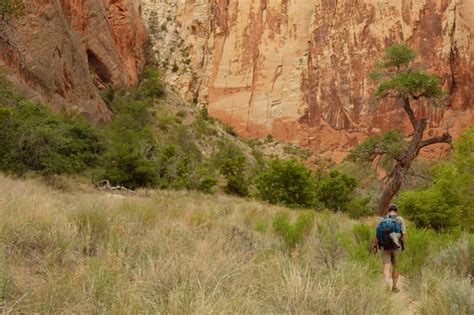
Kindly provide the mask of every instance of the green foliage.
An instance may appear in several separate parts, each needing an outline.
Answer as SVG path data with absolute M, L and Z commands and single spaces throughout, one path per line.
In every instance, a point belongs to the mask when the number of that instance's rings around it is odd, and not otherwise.
M 314 217 L 315 216 L 311 213 L 308 212 L 299 214 L 297 218 L 295 223 L 291 223 L 288 214 L 284 213 L 276 215 L 273 220 L 273 227 L 275 231 L 284 241 L 286 246 L 289 250 L 293 250 L 297 245 L 302 243 L 306 235 L 310 232 L 313 225 Z
M 336 170 L 332 170 L 328 176 L 320 180 L 317 186 L 316 192 L 316 196 L 319 201 L 323 203 L 325 207 L 329 209 L 336 210 L 348 210 L 348 204 L 351 200 L 356 187 L 357 187 L 357 182 L 355 178 L 341 173 Z
M 23 0 L 2 0 L 0 3 L 0 15 L 1 17 L 10 16 L 18 17 L 18 16 L 22 15 L 23 11 L 25 8 L 25 4 Z
M 390 161 L 395 158 L 400 157 L 404 149 L 403 142 L 404 137 L 402 133 L 398 131 L 393 130 L 387 132 L 382 136 L 373 136 L 368 138 L 352 149 L 346 159 L 348 161 L 359 163 L 370 163 L 379 155 L 383 155 L 385 161 L 382 162 Z
M 394 67 L 398 69 L 403 66 L 407 66 L 415 59 L 416 55 L 414 51 L 408 46 L 403 44 L 396 44 L 389 47 L 385 52 L 385 54 L 379 66 L 379 67 L 384 68 L 390 68 Z
M 411 97 L 417 99 L 423 97 L 427 98 L 440 97 L 446 95 L 439 86 L 439 80 L 437 76 L 428 74 L 418 71 L 413 70 L 397 74 L 381 83 L 378 87 L 375 93 L 375 96 L 383 96 L 389 93 L 395 93 L 395 97 Z
M 266 200 L 273 204 L 280 203 L 292 207 L 311 207 L 315 205 L 315 196 L 316 182 L 310 170 L 296 160 L 289 160 L 287 161 L 276 159 L 269 162 L 268 169 L 262 172 L 256 179 L 256 187 L 258 191 L 258 196 L 264 200 Z
M 161 75 L 158 69 L 150 67 L 146 67 L 143 72 L 143 77 L 140 83 L 140 89 L 144 91 L 145 96 L 154 98 L 155 97 L 161 97 L 165 95 L 165 87 L 161 79 Z
M 220 172 L 226 178 L 227 182 L 225 189 L 226 193 L 233 194 L 240 196 L 246 196 L 249 194 L 248 187 L 249 185 L 245 173 L 247 166 L 246 160 L 244 156 L 240 155 L 233 158 L 227 158 L 223 163 L 220 168 Z
M 370 197 L 365 197 L 361 198 L 357 198 L 350 201 L 347 206 L 349 218 L 358 219 L 362 217 L 373 216 L 374 214 L 374 209 L 370 208 L 368 205 L 371 201 Z
M 426 227 L 438 230 L 451 230 L 461 226 L 468 231 L 472 231 L 474 223 L 474 199 L 473 195 L 474 191 L 474 127 L 469 127 L 454 144 L 455 152 L 453 159 L 448 162 L 441 162 L 434 166 L 432 170 L 433 176 L 433 182 L 431 186 L 424 190 L 403 192 L 400 197 L 400 204 L 402 211 L 406 217 L 412 220 L 419 227 Z
M 445 94 L 439 86 L 439 79 L 434 75 L 430 75 L 423 72 L 411 69 L 410 65 L 416 56 L 414 52 L 409 46 L 403 45 L 393 45 L 386 50 L 384 58 L 378 64 L 374 72 L 371 73 L 371 78 L 376 81 L 381 81 L 375 92 L 375 96 L 381 96 L 392 95 L 401 98 L 411 98 L 416 99 L 423 98 L 435 98 L 443 96 Z
M 448 244 L 452 240 L 452 236 L 448 234 L 441 234 L 429 229 L 417 229 L 412 226 L 408 226 L 407 236 L 405 240 L 405 250 L 397 256 L 398 260 L 399 271 L 404 274 L 410 277 L 415 278 L 420 275 L 423 269 L 432 258 L 435 255 L 440 251 L 444 244 Z
M 107 128 L 108 141 L 107 150 L 104 155 L 103 169 L 98 174 L 101 179 L 107 179 L 114 185 L 122 185 L 131 189 L 140 187 L 155 186 L 158 184 L 158 166 L 156 162 L 157 158 L 157 144 L 152 134 L 150 127 L 151 116 L 147 106 L 144 102 L 136 101 L 131 98 L 120 98 L 114 102 L 113 109 L 115 116 L 113 120 Z
M 53 112 L 45 106 L 22 100 L 13 107 L 0 109 L 0 118 L 3 122 L 0 126 L 0 168 L 4 171 L 10 171 L 20 175 L 29 170 L 40 172 L 45 175 L 80 172 L 97 165 L 101 154 L 104 148 L 99 133 L 84 121 L 65 118 Z
M 363 223 L 358 223 L 360 224 L 356 224 L 352 227 L 352 231 L 354 235 L 354 237 L 357 243 L 361 244 L 361 243 L 366 245 L 369 250 L 374 234 L 374 229 L 370 225 Z
M 402 210 L 402 214 L 414 222 L 416 226 L 432 228 L 439 231 L 453 229 L 461 223 L 460 209 L 448 202 L 442 192 L 437 189 L 429 189 L 424 191 L 409 191 L 402 194 L 399 200 L 399 204 Z

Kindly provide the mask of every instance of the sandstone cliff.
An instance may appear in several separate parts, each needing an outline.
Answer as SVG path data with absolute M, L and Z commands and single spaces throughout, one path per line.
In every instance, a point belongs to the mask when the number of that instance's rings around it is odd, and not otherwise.
M 185 97 L 207 104 L 210 114 L 230 124 L 244 137 L 262 137 L 272 133 L 274 138 L 299 144 L 318 152 L 333 152 L 333 159 L 340 159 L 349 148 L 365 137 L 395 127 L 409 127 L 399 105 L 387 101 L 377 101 L 371 96 L 374 86 L 367 77 L 369 72 L 386 47 L 393 43 L 407 42 L 420 54 L 416 65 L 440 76 L 449 96 L 444 107 L 417 107 L 418 111 L 428 111 L 430 119 L 429 135 L 449 128 L 455 136 L 465 126 L 474 122 L 472 91 L 474 87 L 473 69 L 474 45 L 472 41 L 474 30 L 474 2 L 470 0 L 311 0 L 299 1 L 277 0 L 211 0 L 207 1 L 185 0 L 179 1 L 143 0 L 144 13 L 155 43 L 155 51 L 165 71 L 165 78 L 177 87 Z M 430 154 L 440 154 L 439 149 Z
M 20 90 L 29 97 L 50 105 L 59 110 L 63 108 L 79 110 L 93 121 L 108 120 L 110 114 L 98 93 L 98 89 L 109 85 L 116 86 L 132 84 L 137 81 L 138 71 L 143 67 L 145 60 L 142 48 L 146 35 L 141 17 L 140 4 L 134 0 L 28 0 L 23 15 L 19 18 L 0 20 L 0 67 L 6 67 L 10 78 Z

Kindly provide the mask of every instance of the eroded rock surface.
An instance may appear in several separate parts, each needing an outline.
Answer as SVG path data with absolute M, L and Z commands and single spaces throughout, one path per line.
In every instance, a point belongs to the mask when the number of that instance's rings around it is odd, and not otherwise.
M 280 0 L 183 0 L 177 1 L 143 0 L 143 10 L 155 44 L 155 51 L 165 71 L 165 78 L 177 87 L 185 97 L 207 105 L 210 114 L 230 124 L 244 137 L 263 137 L 270 133 L 277 139 L 292 142 L 319 152 L 332 152 L 332 159 L 339 160 L 349 148 L 371 134 L 376 134 L 392 128 L 403 127 L 408 131 L 409 125 L 399 105 L 389 100 L 377 100 L 371 97 L 375 85 L 368 79 L 368 73 L 389 44 L 403 42 L 410 44 L 418 53 L 417 66 L 440 76 L 444 87 L 450 94 L 444 107 L 418 107 L 417 112 L 428 112 L 430 119 L 429 135 L 448 129 L 455 135 L 474 121 L 472 92 L 474 85 L 473 71 L 474 47 L 472 41 L 474 30 L 474 2 L 470 0 L 340 0 L 314 0 L 302 1 Z M 432 156 L 443 152 L 438 148 L 424 153 Z
M 146 33 L 142 22 L 139 1 L 129 0 L 28 0 L 22 17 L 0 20 L 0 66 L 6 67 L 10 78 L 20 90 L 30 97 L 52 106 L 58 110 L 64 108 L 77 110 L 83 113 L 90 119 L 97 122 L 109 119 L 110 115 L 97 90 L 109 86 L 120 86 L 132 84 L 137 81 L 138 73 L 143 66 L 145 61 L 143 49 Z

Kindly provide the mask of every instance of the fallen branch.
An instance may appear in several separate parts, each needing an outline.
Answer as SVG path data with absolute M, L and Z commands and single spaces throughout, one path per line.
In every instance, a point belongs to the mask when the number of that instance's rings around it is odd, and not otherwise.
M 100 190 L 108 190 L 111 192 L 120 191 L 124 191 L 131 194 L 135 194 L 136 192 L 127 188 L 123 186 L 111 186 L 110 182 L 107 180 L 101 180 L 101 181 L 94 183 L 97 189 Z

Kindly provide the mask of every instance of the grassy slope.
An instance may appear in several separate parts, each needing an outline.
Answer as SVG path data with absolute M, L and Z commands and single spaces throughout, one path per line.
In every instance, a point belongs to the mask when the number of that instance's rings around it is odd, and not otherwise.
M 2 311 L 53 313 L 62 312 L 86 313 L 107 311 L 115 313 L 156 312 L 181 314 L 190 312 L 202 314 L 229 312 L 254 313 L 309 313 L 391 313 L 390 299 L 382 298 L 381 283 L 375 265 L 357 263 L 346 258 L 348 254 L 341 252 L 341 256 L 329 258 L 320 248 L 332 244 L 322 244 L 316 228 L 311 232 L 305 245 L 289 256 L 271 227 L 271 218 L 277 213 L 287 209 L 220 195 L 205 195 L 191 192 L 149 191 L 126 197 L 86 190 L 78 193 L 66 193 L 51 189 L 36 180 L 16 180 L 0 177 L 0 211 L 1 245 L 5 249 L 0 260 L 0 287 L 3 300 Z M 318 216 L 316 222 L 327 224 L 329 217 Z M 335 262 L 335 268 L 328 268 L 324 262 L 329 259 Z M 337 217 L 341 224 L 350 223 L 345 217 Z

